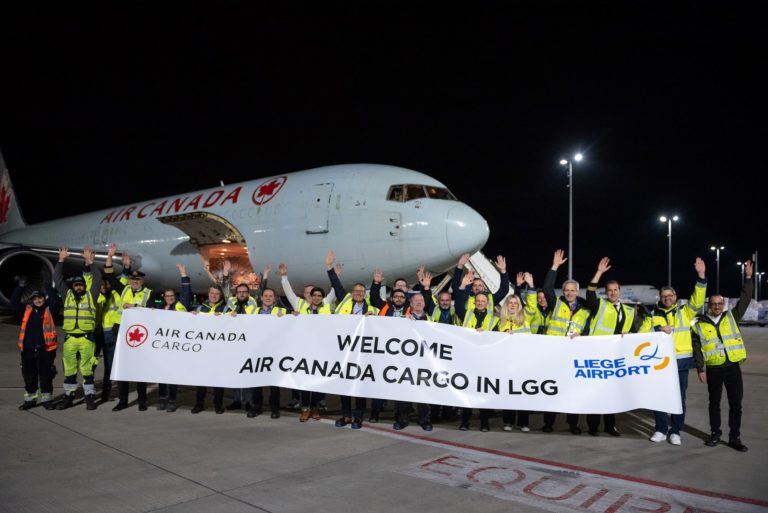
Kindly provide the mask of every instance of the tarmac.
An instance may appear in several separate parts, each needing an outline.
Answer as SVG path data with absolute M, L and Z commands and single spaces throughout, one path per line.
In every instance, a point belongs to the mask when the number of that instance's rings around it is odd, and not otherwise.
M 709 432 L 706 388 L 691 372 L 688 393 L 686 422 L 681 447 L 647 440 L 653 429 L 652 413 L 642 410 L 618 415 L 621 437 L 587 435 L 584 416 L 579 420 L 584 433 L 576 437 L 568 431 L 564 415 L 559 415 L 554 433 L 543 434 L 541 413 L 531 414 L 531 432 L 503 432 L 500 414 L 491 418 L 491 433 L 480 433 L 476 411 L 469 432 L 458 431 L 458 422 L 436 423 L 433 432 L 425 432 L 414 422 L 402 431 L 393 431 L 390 401 L 379 424 L 365 423 L 362 430 L 334 427 L 339 408 L 338 398 L 329 396 L 329 410 L 320 421 L 298 422 L 298 411 L 282 408 L 280 419 L 271 419 L 268 413 L 248 419 L 243 410 L 215 414 L 208 394 L 208 410 L 191 416 L 195 390 L 183 387 L 177 412 L 156 411 L 157 390 L 150 386 L 149 411 L 138 412 L 133 391 L 131 408 L 113 413 L 114 401 L 103 403 L 94 411 L 87 411 L 81 400 L 66 411 L 47 411 L 41 407 L 19 412 L 23 391 L 17 346 L 18 326 L 5 317 L 0 328 L 0 434 L 0 512 L 146 512 L 367 512 L 443 512 L 447 511 L 530 512 L 768 512 L 768 480 L 765 467 L 768 456 L 768 328 L 744 327 L 749 360 L 742 364 L 745 390 L 742 439 L 750 451 L 741 454 L 724 444 L 713 448 L 702 444 Z M 55 393 L 61 397 L 63 377 L 59 350 Z M 727 440 L 727 402 L 724 395 L 721 407 Z M 289 402 L 290 391 L 282 390 L 282 404 Z M 96 370 L 98 390 L 103 368 Z M 227 391 L 225 406 L 232 400 Z

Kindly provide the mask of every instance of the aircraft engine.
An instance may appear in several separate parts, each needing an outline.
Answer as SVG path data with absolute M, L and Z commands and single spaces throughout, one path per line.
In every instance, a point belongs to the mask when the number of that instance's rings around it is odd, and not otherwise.
M 35 290 L 45 290 L 45 286 L 51 283 L 53 274 L 53 264 L 43 256 L 32 251 L 21 249 L 15 249 L 0 254 L 0 305 L 7 307 L 10 303 L 11 295 L 16 285 L 16 280 L 21 276 L 26 277 L 26 283 L 21 300 L 26 301 L 30 293 Z

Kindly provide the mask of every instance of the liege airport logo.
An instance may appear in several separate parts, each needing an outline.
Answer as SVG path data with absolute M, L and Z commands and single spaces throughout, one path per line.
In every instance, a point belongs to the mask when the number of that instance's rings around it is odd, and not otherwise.
M 574 360 L 575 377 L 589 379 L 619 379 L 635 375 L 648 375 L 652 370 L 659 371 L 667 367 L 670 361 L 670 356 L 658 356 L 659 348 L 657 344 L 652 351 L 648 349 L 653 345 L 649 342 L 643 342 L 636 347 L 633 353 L 638 362 L 626 362 L 626 358 L 610 359 L 592 359 Z
M 286 181 L 287 179 L 286 175 L 278 178 L 271 179 L 264 182 L 257 186 L 252 195 L 252 202 L 257 205 L 262 205 L 268 202 L 275 197 Z
M 142 325 L 138 324 L 134 324 L 127 329 L 125 338 L 127 345 L 133 348 L 137 347 L 143 344 L 148 338 L 148 330 Z

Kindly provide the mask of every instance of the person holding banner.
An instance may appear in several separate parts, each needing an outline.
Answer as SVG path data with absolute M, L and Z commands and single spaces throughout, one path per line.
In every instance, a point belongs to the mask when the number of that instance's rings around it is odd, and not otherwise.
M 577 281 L 569 279 L 563 283 L 563 295 L 558 298 L 555 293 L 554 288 L 558 268 L 568 260 L 563 250 L 559 249 L 554 252 L 552 265 L 544 280 L 543 289 L 548 305 L 553 305 L 546 325 L 545 334 L 552 336 L 567 336 L 573 338 L 580 335 L 588 330 L 586 325 L 590 315 L 589 311 L 584 300 L 578 296 L 579 285 Z M 582 432 L 578 424 L 578 414 L 567 414 L 566 421 L 572 434 L 578 435 Z M 556 417 L 556 413 L 545 411 L 543 431 L 551 434 Z
M 747 452 L 749 448 L 741 442 L 740 431 L 742 411 L 743 385 L 740 363 L 746 359 L 746 349 L 738 324 L 749 306 L 753 290 L 753 263 L 748 259 L 745 264 L 745 279 L 739 300 L 733 309 L 724 312 L 725 300 L 720 294 L 710 296 L 707 314 L 697 315 L 697 322 L 692 339 L 693 352 L 700 381 L 708 385 L 709 399 L 709 414 L 711 433 L 705 445 L 713 447 L 719 444 L 722 435 L 721 426 L 720 403 L 723 385 L 725 386 L 729 407 L 729 446 L 740 452 Z
M 612 335 L 621 335 L 629 333 L 637 333 L 642 322 L 642 318 L 637 315 L 634 308 L 621 302 L 621 291 L 619 283 L 615 280 L 606 281 L 605 290 L 607 299 L 601 299 L 597 297 L 597 289 L 600 279 L 604 273 L 611 269 L 609 257 L 603 257 L 600 261 L 596 272 L 588 286 L 586 295 L 588 308 L 595 313 L 592 317 L 589 329 L 589 336 Z M 603 421 L 604 431 L 612 436 L 622 436 L 616 425 L 616 416 L 612 414 L 603 414 Z M 599 436 L 598 429 L 600 422 L 600 414 L 587 414 L 588 433 L 592 436 Z
M 524 308 L 521 298 L 517 295 L 511 295 L 505 299 L 501 306 L 499 314 L 499 323 L 497 326 L 497 331 L 506 332 L 510 334 L 521 333 L 531 333 L 531 322 L 532 318 L 529 313 L 536 308 L 536 300 L 534 294 L 527 294 L 526 299 L 527 307 Z M 519 429 L 523 432 L 529 432 L 529 412 L 522 410 L 502 410 L 503 431 L 511 432 L 515 423 L 515 417 L 517 417 Z M 533 276 L 529 273 L 518 273 L 524 277 L 529 277 L 529 287 L 533 288 Z
M 191 279 L 187 276 L 185 266 L 177 262 L 176 266 L 179 271 L 181 280 L 181 291 L 178 300 L 175 290 L 171 289 L 166 289 L 163 293 L 163 303 L 157 308 L 170 311 L 183 312 L 187 312 L 190 306 L 192 294 L 191 291 Z M 178 384 L 173 384 L 159 383 L 159 395 L 157 407 L 157 411 L 165 411 L 171 413 L 177 410 L 176 402 L 178 390 Z
M 489 306 L 491 302 L 490 295 L 483 291 L 475 291 L 472 303 L 474 307 L 469 311 L 464 306 L 471 303 L 468 301 L 469 291 L 468 286 L 475 282 L 474 272 L 470 270 L 461 281 L 456 298 L 455 305 L 458 318 L 463 319 L 462 326 L 479 331 L 492 331 L 496 328 L 499 321 Z M 472 412 L 472 408 L 462 408 L 459 430 L 465 431 L 469 429 L 469 422 Z M 490 431 L 489 424 L 490 410 L 480 409 L 480 431 L 485 432 Z
M 510 284 L 508 275 L 506 271 L 506 261 L 504 257 L 499 255 L 496 260 L 496 266 L 500 274 L 500 284 L 499 289 L 491 295 L 482 279 L 478 277 L 473 279 L 471 291 L 466 294 L 464 307 L 467 311 L 471 311 L 474 307 L 475 295 L 480 292 L 484 292 L 488 300 L 487 308 L 491 310 L 503 300 L 509 292 Z M 466 253 L 459 258 L 452 282 L 453 298 L 455 301 L 458 296 L 458 291 L 462 282 L 462 275 L 464 267 L 470 258 L 470 254 Z
M 93 265 L 95 254 L 91 248 L 87 247 L 83 249 L 84 273 L 73 278 L 71 288 L 67 290 L 63 277 L 64 261 L 71 255 L 67 247 L 60 247 L 57 265 L 54 267 L 53 280 L 58 291 L 66 291 L 63 304 L 63 329 L 65 333 L 62 362 L 64 367 L 64 399 L 57 406 L 57 410 L 67 409 L 73 405 L 75 392 L 77 388 L 77 372 L 79 367 L 82 377 L 87 410 L 96 410 L 95 395 L 94 370 L 98 361 L 95 357 L 95 343 L 93 335 L 96 325 L 96 312 L 97 298 L 100 291 L 101 274 L 97 266 Z
M 326 395 L 321 393 L 305 390 L 300 390 L 300 401 L 301 413 L 299 419 L 300 422 L 305 422 L 311 418 L 314 420 L 320 420 L 319 401 Z M 294 311 L 294 315 L 328 315 L 332 314 L 331 308 L 323 299 L 331 296 L 325 296 L 324 290 L 318 287 L 313 287 L 310 292 L 310 302 L 300 311 Z M 285 267 L 283 263 L 280 267 Z
M 274 290 L 270 288 L 265 288 L 262 293 L 261 298 L 261 306 L 255 309 L 254 315 L 274 315 L 280 317 L 284 316 L 287 312 L 284 308 L 276 306 L 276 295 Z M 263 399 L 263 386 L 250 389 L 252 398 L 251 407 L 247 413 L 247 418 L 254 418 L 262 413 Z M 280 418 L 280 388 L 275 386 L 270 386 L 269 402 L 271 413 L 271 419 L 276 419 Z
M 655 429 L 649 441 L 657 443 L 668 439 L 669 443 L 673 445 L 681 445 L 681 431 L 684 424 L 686 405 L 686 394 L 689 370 L 695 366 L 691 334 L 691 324 L 703 306 L 706 296 L 707 281 L 705 273 L 706 269 L 704 261 L 697 257 L 694 266 L 697 276 L 697 280 L 692 294 L 687 304 L 678 305 L 676 291 L 668 285 L 660 289 L 660 301 L 654 311 L 653 316 L 654 330 L 673 335 L 677 363 L 683 414 L 671 414 L 671 426 L 668 420 L 668 413 L 655 411 Z
M 365 285 L 361 283 L 354 284 L 351 293 L 347 293 L 334 270 L 335 253 L 330 249 L 325 258 L 327 273 L 337 298 L 342 298 L 335 311 L 336 314 L 345 315 L 378 315 L 378 310 L 370 302 L 366 295 Z M 362 425 L 362 420 L 366 407 L 366 397 L 355 397 L 355 409 L 352 411 L 352 398 L 348 396 L 341 396 L 342 415 L 335 423 L 336 427 L 343 427 L 351 423 L 351 429 L 360 429 Z
M 212 285 L 208 291 L 208 297 L 196 310 L 191 312 L 192 314 L 216 315 L 214 316 L 222 315 L 226 307 L 223 291 L 219 285 Z M 199 386 L 196 389 L 196 401 L 194 406 L 191 410 L 191 414 L 197 414 L 205 409 L 204 403 L 207 391 L 207 387 Z M 224 414 L 223 401 L 223 395 L 224 389 L 219 387 L 213 387 L 214 399 L 214 406 L 216 414 Z

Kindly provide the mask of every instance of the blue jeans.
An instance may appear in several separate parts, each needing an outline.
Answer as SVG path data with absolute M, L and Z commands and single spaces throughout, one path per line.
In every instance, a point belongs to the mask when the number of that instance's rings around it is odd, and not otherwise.
M 688 381 L 689 370 L 695 367 L 694 358 L 689 356 L 688 358 L 682 358 L 677 360 L 678 372 L 683 413 L 681 414 L 670 414 L 671 420 L 671 427 L 668 423 L 668 414 L 663 412 L 654 411 L 655 421 L 655 431 L 665 434 L 673 434 L 680 435 L 684 422 L 686 407 L 686 393 Z
M 103 344 L 102 349 L 104 365 L 104 376 L 102 386 L 103 389 L 110 390 L 111 386 L 110 376 L 113 363 L 116 345 L 116 332 L 113 331 L 111 327 L 103 331 Z

